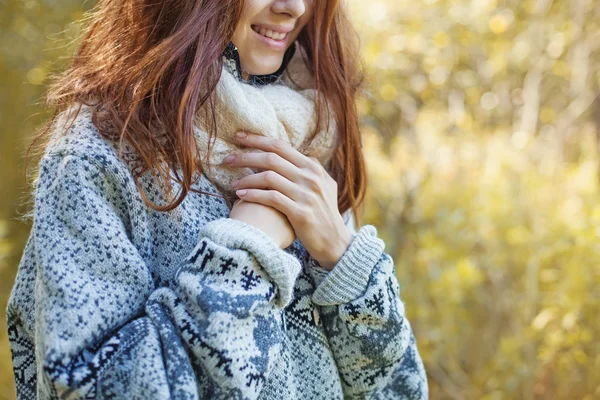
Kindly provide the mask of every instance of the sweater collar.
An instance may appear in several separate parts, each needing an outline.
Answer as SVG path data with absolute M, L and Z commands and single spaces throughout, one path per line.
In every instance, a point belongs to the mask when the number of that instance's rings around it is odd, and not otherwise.
M 245 82 L 255 86 L 258 86 L 270 84 L 277 82 L 281 76 L 295 52 L 296 42 L 294 42 L 286 51 L 283 58 L 282 64 L 278 70 L 273 73 L 264 75 L 250 75 Z M 236 46 L 230 41 L 223 53 L 223 57 L 224 65 L 229 72 L 241 81 L 244 81 L 241 72 L 242 70 L 238 50 Z

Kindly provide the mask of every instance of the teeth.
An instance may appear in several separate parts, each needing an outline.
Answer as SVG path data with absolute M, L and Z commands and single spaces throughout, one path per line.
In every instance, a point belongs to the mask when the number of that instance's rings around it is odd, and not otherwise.
M 266 29 L 262 27 L 252 26 L 252 29 L 258 33 L 266 37 L 268 37 L 276 40 L 280 40 L 284 39 L 287 35 L 287 33 L 281 33 L 275 32 L 269 29 Z

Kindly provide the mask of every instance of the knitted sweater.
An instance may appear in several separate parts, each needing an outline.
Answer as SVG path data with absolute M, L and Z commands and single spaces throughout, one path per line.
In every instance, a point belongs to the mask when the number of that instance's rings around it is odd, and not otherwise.
M 263 231 L 242 221 L 229 218 L 230 208 L 222 198 L 191 192 L 179 207 L 169 212 L 157 212 L 145 206 L 127 164 L 117 156 L 116 146 L 101 137 L 92 123 L 90 111 L 85 105 L 70 129 L 47 148 L 41 160 L 39 180 L 34 195 L 33 227 L 23 253 L 6 312 L 18 399 L 378 399 L 427 399 L 428 393 L 426 375 L 399 292 L 393 261 L 372 224 L 355 229 L 350 213 L 344 216 L 355 237 L 331 272 L 320 267 L 297 239 L 283 250 Z M 154 177 L 148 172 L 139 180 L 151 200 L 165 205 Z M 219 194 L 204 174 L 193 188 Z

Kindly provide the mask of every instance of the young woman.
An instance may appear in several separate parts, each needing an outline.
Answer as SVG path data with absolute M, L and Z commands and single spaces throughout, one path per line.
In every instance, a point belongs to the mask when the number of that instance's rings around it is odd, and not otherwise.
M 340 399 L 344 398 L 427 399 L 427 378 L 400 297 L 393 262 L 372 224 L 355 229 L 355 215 L 364 195 L 366 181 L 354 97 L 361 84 L 355 37 L 337 0 L 162 0 L 99 1 L 88 30 L 70 68 L 54 80 L 48 99 L 57 111 L 48 129 L 34 189 L 33 226 L 6 311 L 18 399 Z M 236 156 L 232 162 L 223 159 L 227 154 Z

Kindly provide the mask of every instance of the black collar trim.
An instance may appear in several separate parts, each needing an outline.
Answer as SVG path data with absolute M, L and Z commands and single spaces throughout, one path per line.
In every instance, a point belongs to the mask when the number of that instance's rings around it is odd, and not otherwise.
M 278 70 L 273 73 L 264 75 L 250 75 L 247 80 L 243 81 L 240 59 L 237 47 L 230 41 L 223 53 L 223 58 L 224 64 L 228 71 L 241 81 L 257 86 L 271 84 L 277 82 L 281 76 L 295 52 L 296 46 L 296 42 L 293 43 L 286 51 L 283 58 L 282 64 Z

